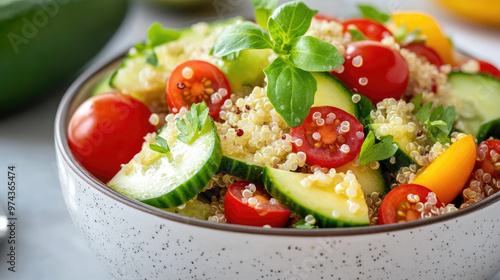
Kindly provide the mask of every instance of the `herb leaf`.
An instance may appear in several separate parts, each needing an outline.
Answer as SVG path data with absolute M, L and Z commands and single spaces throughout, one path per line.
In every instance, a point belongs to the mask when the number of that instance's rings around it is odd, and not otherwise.
M 255 8 L 255 15 L 257 23 L 263 28 L 266 29 L 267 25 L 268 19 L 272 13 L 276 8 L 278 4 L 278 0 L 251 0 L 252 3 Z
M 273 46 L 268 31 L 251 22 L 244 22 L 239 24 L 228 27 L 217 38 L 213 48 L 215 56 L 222 57 L 246 49 L 271 49 Z
M 166 140 L 163 138 L 159 136 L 158 135 L 155 139 L 158 144 L 149 144 L 150 149 L 157 152 L 161 153 L 166 154 L 170 151 L 170 149 Z
M 356 29 L 348 29 L 349 33 L 350 33 L 353 40 L 354 41 L 359 41 L 366 40 L 366 38 L 363 33 Z
M 268 78 L 267 95 L 270 101 L 278 112 L 289 126 L 294 127 L 299 126 L 305 119 L 308 115 L 311 107 L 314 102 L 314 97 L 317 87 L 317 83 L 311 73 L 305 71 L 295 67 L 278 56 L 264 71 Z
M 366 137 L 361 148 L 359 159 L 359 165 L 362 166 L 369 163 L 373 161 L 378 161 L 383 160 L 389 158 L 395 154 L 399 147 L 395 144 L 393 144 L 393 136 L 383 137 L 379 143 L 375 143 L 375 135 L 371 130 Z
M 293 228 L 302 229 L 314 229 L 319 227 L 317 225 L 313 225 L 305 223 L 306 222 L 302 219 L 292 225 Z
M 289 53 L 290 54 L 289 59 L 290 63 L 296 67 L 309 72 L 321 72 L 332 71 L 337 66 L 344 63 L 344 59 L 334 46 L 324 41 L 311 36 L 303 36 L 293 39 L 290 43 L 291 47 Z
M 445 108 L 441 105 L 433 110 L 431 110 L 433 103 L 429 102 L 417 108 L 413 111 L 415 115 L 420 122 L 427 127 L 427 136 L 434 142 L 451 143 L 449 135 L 452 131 L 453 125 L 456 119 L 457 115 L 456 109 L 452 106 L 448 106 Z M 421 97 L 420 100 L 415 100 L 415 102 L 421 102 Z M 415 98 L 411 100 L 413 104 Z
M 149 45 L 153 48 L 155 47 L 171 41 L 174 41 L 180 38 L 181 34 L 180 32 L 173 30 L 163 28 L 159 23 L 155 22 L 150 27 L 148 31 L 148 32 Z
M 288 37 L 288 38 L 292 39 L 301 36 L 305 34 L 309 28 L 313 17 L 317 12 L 316 10 L 312 10 L 303 3 L 302 2 L 294 1 L 282 5 L 275 10 L 271 16 L 282 28 Z
M 410 103 L 414 104 L 414 108 L 412 112 L 414 113 L 420 110 L 420 109 L 422 105 L 423 95 L 422 93 L 414 97 L 410 100 Z
M 187 144 L 190 144 L 197 134 L 197 132 L 201 132 L 208 118 L 208 112 L 209 110 L 205 102 L 200 103 L 193 103 L 190 109 L 185 116 L 186 120 L 180 117 L 176 118 L 176 125 L 180 133 L 177 135 L 177 139 Z
M 359 4 L 358 7 L 365 18 L 371 19 L 380 23 L 385 23 L 390 20 L 391 17 L 390 14 L 383 12 L 370 5 L 365 5 Z
M 268 23 L 269 33 L 274 43 L 274 45 L 273 49 L 275 53 L 280 54 L 286 54 L 286 52 L 284 49 L 285 44 L 287 44 L 289 40 L 282 27 L 273 18 L 269 18 Z

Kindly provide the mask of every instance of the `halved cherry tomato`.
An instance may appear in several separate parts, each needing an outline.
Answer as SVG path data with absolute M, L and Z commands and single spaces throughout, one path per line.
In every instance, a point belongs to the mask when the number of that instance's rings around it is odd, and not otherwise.
M 224 202 L 225 214 L 228 223 L 253 226 L 260 226 L 269 225 L 272 227 L 284 227 L 287 223 L 290 217 L 291 213 L 287 208 L 283 206 L 276 200 L 272 198 L 262 186 L 246 181 L 238 181 L 230 185 L 226 193 Z
M 75 157 L 88 171 L 107 182 L 120 170 L 121 166 L 131 160 L 140 150 L 146 134 L 155 131 L 155 127 L 149 122 L 151 112 L 143 103 L 129 96 L 116 93 L 104 93 L 90 98 L 80 105 L 70 120 L 68 131 L 68 137 L 69 145 Z
M 367 39 L 376 41 L 380 41 L 388 36 L 392 36 L 392 34 L 386 27 L 379 23 L 369 19 L 353 19 L 343 22 L 344 32 L 348 32 L 349 26 L 354 25 L 360 32 L 364 34 Z
M 230 98 L 231 92 L 229 82 L 225 76 L 217 67 L 210 63 L 198 60 L 189 60 L 176 66 L 170 75 L 167 82 L 167 90 L 166 94 L 168 103 L 171 110 L 175 113 L 183 107 L 189 108 L 194 103 L 198 103 L 205 101 L 209 109 L 209 114 L 214 120 L 219 118 L 220 107 L 224 104 L 224 101 Z
M 364 140 L 363 126 L 354 116 L 338 108 L 329 106 L 322 106 L 320 107 L 312 107 L 308 116 L 300 126 L 291 129 L 291 133 L 292 139 L 296 139 L 293 146 L 294 152 L 303 151 L 306 155 L 306 163 L 310 165 L 318 165 L 323 167 L 332 168 L 341 166 L 354 159 L 359 153 Z
M 478 169 L 482 169 L 485 173 L 489 173 L 492 177 L 499 181 L 500 177 L 500 140 L 486 140 L 481 143 L 477 148 L 477 156 L 474 171 Z
M 405 184 L 397 187 L 390 191 L 383 200 L 380 206 L 378 216 L 378 224 L 387 224 L 403 222 L 421 219 L 421 214 L 425 203 L 429 202 L 430 204 L 439 207 L 443 205 L 432 191 L 422 185 L 414 184 Z
M 406 61 L 399 52 L 379 42 L 371 41 L 359 41 L 348 44 L 345 55 L 345 61 L 342 67 L 338 68 L 330 73 L 338 78 L 354 92 L 360 93 L 366 96 L 375 104 L 386 98 L 393 98 L 398 99 L 402 96 L 406 89 L 409 81 L 409 69 Z
M 482 60 L 476 59 L 474 59 L 478 61 L 480 69 L 479 70 L 480 73 L 483 73 L 491 75 L 499 79 L 500 79 L 500 70 L 493 65 L 489 63 Z M 468 62 L 468 60 L 466 60 L 462 62 L 459 64 L 462 65 Z
M 414 42 L 404 46 L 402 47 L 416 54 L 418 58 L 423 58 L 429 62 L 431 64 L 435 64 L 438 68 L 444 64 L 441 58 L 437 52 L 435 50 L 423 43 L 418 43 Z

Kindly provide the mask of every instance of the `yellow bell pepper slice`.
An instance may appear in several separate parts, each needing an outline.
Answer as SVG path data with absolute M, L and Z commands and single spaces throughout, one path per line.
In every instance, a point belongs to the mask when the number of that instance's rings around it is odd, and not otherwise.
M 419 12 L 394 12 L 392 15 L 392 19 L 395 25 L 399 27 L 405 24 L 408 32 L 421 28 L 421 35 L 425 35 L 427 45 L 435 50 L 441 57 L 444 63 L 454 66 L 456 65 L 453 55 L 453 46 L 442 30 L 439 24 L 432 16 Z
M 412 183 L 421 185 L 426 187 L 435 193 L 440 201 L 447 204 L 454 200 L 461 192 L 468 180 L 470 176 L 476 161 L 476 144 L 472 135 L 468 135 L 452 144 L 449 148 L 428 166 L 414 179 Z

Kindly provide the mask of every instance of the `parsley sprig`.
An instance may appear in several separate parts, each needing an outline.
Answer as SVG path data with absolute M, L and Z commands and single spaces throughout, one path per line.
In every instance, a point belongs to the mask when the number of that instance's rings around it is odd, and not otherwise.
M 378 161 L 390 158 L 392 156 L 396 153 L 398 149 L 397 145 L 393 143 L 393 136 L 388 136 L 382 137 L 380 142 L 376 143 L 376 139 L 374 134 L 371 130 L 366 137 L 361 148 L 359 159 L 359 165 L 362 166 L 369 163 L 373 161 Z
M 193 103 L 189 111 L 186 113 L 185 118 L 177 117 L 176 120 L 176 125 L 180 133 L 177 135 L 177 139 L 187 144 L 191 143 L 193 139 L 195 139 L 198 133 L 202 131 L 205 124 L 208 119 L 208 114 L 209 110 L 205 102 L 199 103 Z
M 432 109 L 433 102 L 429 102 L 422 105 L 423 94 L 420 94 L 409 101 L 415 105 L 415 109 L 412 111 L 417 118 L 427 129 L 427 135 L 432 141 L 436 142 L 447 143 L 452 143 L 449 136 L 453 128 L 454 123 L 456 119 L 457 115 L 456 109 L 452 106 L 447 106 L 445 109 L 442 104 L 434 109 Z
M 309 8 L 303 2 L 290 2 L 278 7 L 268 18 L 261 13 L 258 19 L 260 25 L 266 20 L 266 26 L 268 30 L 251 22 L 245 22 L 226 28 L 218 37 L 214 45 L 213 54 L 222 58 L 234 53 L 247 49 L 271 49 L 277 54 L 277 58 L 264 70 L 267 78 L 267 95 L 270 101 L 289 126 L 295 127 L 301 124 L 307 116 L 314 101 L 314 96 L 317 89 L 317 83 L 313 76 L 310 72 L 322 72 L 331 71 L 336 67 L 344 63 L 344 59 L 334 46 L 319 39 L 309 36 L 304 36 L 310 26 L 313 16 L 318 12 Z M 258 13 L 259 9 L 272 10 L 274 3 L 265 4 L 265 1 L 258 1 L 253 1 Z

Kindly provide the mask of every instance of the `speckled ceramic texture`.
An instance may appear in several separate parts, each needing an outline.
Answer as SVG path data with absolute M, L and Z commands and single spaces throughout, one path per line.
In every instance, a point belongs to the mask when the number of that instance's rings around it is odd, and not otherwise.
M 79 104 L 88 96 L 89 88 L 109 69 L 116 66 L 117 60 L 103 68 L 90 70 L 71 87 L 61 103 L 56 120 L 56 150 L 61 184 L 66 204 L 74 222 L 99 260 L 116 279 L 457 279 L 490 279 L 500 268 L 500 193 L 468 209 L 444 216 L 402 224 L 362 228 L 306 230 L 286 229 L 269 229 L 217 224 L 188 218 L 165 212 L 132 200 L 109 189 L 78 165 L 67 147 L 66 129 L 68 118 Z

